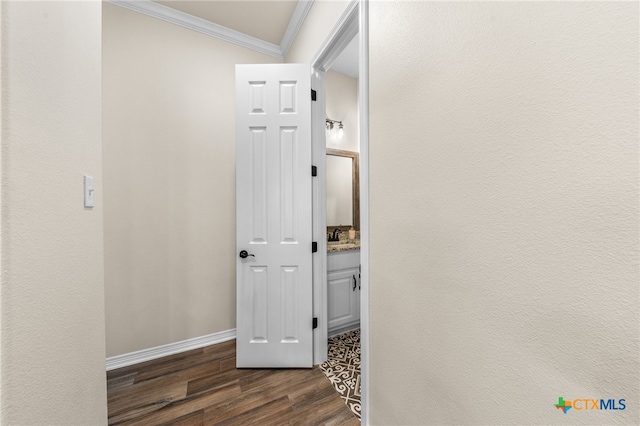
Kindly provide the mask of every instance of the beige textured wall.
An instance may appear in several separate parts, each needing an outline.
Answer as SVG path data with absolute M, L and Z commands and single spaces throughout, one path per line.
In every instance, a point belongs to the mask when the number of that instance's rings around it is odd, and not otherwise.
M 326 71 L 326 106 L 327 116 L 335 120 L 342 121 L 344 125 L 344 136 L 341 140 L 336 137 L 337 132 L 331 137 L 327 138 L 327 147 L 332 148 L 345 150 L 359 152 L 358 123 L 358 80 L 338 72 L 330 71 Z
M 639 420 L 638 162 L 639 154 L 638 39 L 638 2 L 370 2 L 371 169 L 371 424 L 637 424 Z M 627 399 L 625 411 L 571 411 L 565 415 L 553 407 L 561 395 L 566 399 L 587 398 Z
M 235 328 L 235 78 L 235 63 L 274 63 L 277 59 L 109 4 L 103 4 L 104 100 L 105 264 L 107 355 L 112 356 Z
M 1 326 L 2 352 L 0 360 L 2 394 L 0 423 L 7 425 L 106 425 L 105 339 L 102 225 L 103 221 L 101 120 L 101 2 L 2 2 L 2 176 L 1 239 L 2 243 Z M 94 176 L 96 185 L 96 207 L 90 210 L 83 207 L 83 174 Z

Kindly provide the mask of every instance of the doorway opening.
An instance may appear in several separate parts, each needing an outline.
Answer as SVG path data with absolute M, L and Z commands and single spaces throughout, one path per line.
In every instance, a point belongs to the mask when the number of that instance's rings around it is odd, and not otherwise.
M 327 360 L 329 336 L 340 332 L 358 329 L 357 320 L 349 316 L 356 313 L 359 317 L 360 363 L 360 379 L 361 421 L 368 424 L 368 337 L 369 333 L 368 276 L 369 271 L 368 226 L 368 74 L 368 4 L 357 0 L 351 2 L 312 62 L 312 86 L 319 95 L 316 102 L 312 102 L 312 162 L 317 166 L 320 179 L 313 180 L 313 230 L 314 240 L 319 242 L 318 246 L 319 256 L 314 257 L 313 269 L 314 289 L 314 313 L 321 319 L 314 333 L 314 364 L 321 364 Z M 352 237 L 351 229 L 357 223 L 354 219 L 351 225 L 345 227 L 343 223 L 329 224 L 327 210 L 327 196 L 328 187 L 326 178 L 328 170 L 327 161 L 327 148 L 336 148 L 329 139 L 327 127 L 332 124 L 345 131 L 346 123 L 339 117 L 330 116 L 328 81 L 331 77 L 332 67 L 343 53 L 352 59 L 357 56 L 357 121 L 350 124 L 355 131 L 359 161 L 358 175 L 359 179 L 359 229 L 355 229 L 357 238 Z M 349 260 L 339 256 L 336 275 L 329 274 L 327 269 L 335 263 L 326 250 L 335 244 L 340 245 L 359 239 L 359 253 Z M 342 312 L 347 312 L 344 325 L 339 318 L 332 323 L 331 314 L 338 312 L 330 306 L 329 277 L 342 281 L 342 292 L 349 295 L 342 298 Z M 328 230 L 334 230 L 332 240 L 338 235 L 338 241 L 327 242 Z M 356 52 L 348 50 L 350 44 L 356 48 Z M 349 300 L 349 307 L 344 306 L 345 299 Z M 336 147 L 346 151 L 343 147 Z

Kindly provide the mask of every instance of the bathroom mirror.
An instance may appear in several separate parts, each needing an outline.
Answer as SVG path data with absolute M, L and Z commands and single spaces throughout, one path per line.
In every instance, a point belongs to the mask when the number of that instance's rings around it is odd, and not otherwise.
M 352 226 L 359 231 L 360 220 L 359 215 L 359 154 L 355 152 L 326 148 L 327 192 L 327 226 L 332 227 L 341 225 L 347 229 Z

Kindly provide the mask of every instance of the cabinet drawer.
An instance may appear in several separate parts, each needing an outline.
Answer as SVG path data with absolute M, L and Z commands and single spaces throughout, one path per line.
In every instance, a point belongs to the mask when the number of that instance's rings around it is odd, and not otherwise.
M 327 269 L 329 272 L 334 271 L 352 268 L 358 268 L 360 264 L 360 250 L 352 250 L 348 251 L 329 253 L 327 256 Z

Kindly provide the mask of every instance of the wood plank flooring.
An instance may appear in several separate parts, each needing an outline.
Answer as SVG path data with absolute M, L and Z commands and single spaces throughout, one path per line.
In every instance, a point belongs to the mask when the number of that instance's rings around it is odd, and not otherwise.
M 110 425 L 305 425 L 341 425 L 358 426 L 360 422 L 349 409 L 317 366 L 311 369 L 235 369 L 235 340 L 107 372 L 108 394 L 108 413 Z

